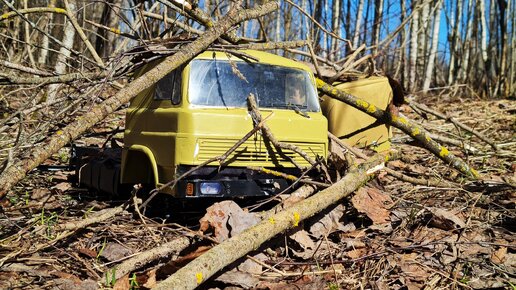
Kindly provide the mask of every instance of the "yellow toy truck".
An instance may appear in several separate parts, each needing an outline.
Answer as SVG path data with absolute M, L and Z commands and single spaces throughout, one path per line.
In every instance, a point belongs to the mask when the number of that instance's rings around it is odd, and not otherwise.
M 251 93 L 255 96 L 261 115 L 268 117 L 267 124 L 278 140 L 295 144 L 314 159 L 318 156 L 326 159 L 328 148 L 328 122 L 321 112 L 313 74 L 308 67 L 298 62 L 264 52 L 246 50 L 241 53 L 249 57 L 237 57 L 226 52 L 207 51 L 199 55 L 187 64 L 169 74 L 152 87 L 144 91 L 132 100 L 126 113 L 126 123 L 123 148 L 118 152 L 108 154 L 109 158 L 93 158 L 78 168 L 79 183 L 84 186 L 111 193 L 117 192 L 121 184 L 146 184 L 153 187 L 159 187 L 209 159 L 222 155 L 254 127 L 246 100 Z M 308 166 L 307 162 L 293 151 L 283 150 L 284 155 L 279 154 L 271 143 L 257 132 L 236 150 L 221 167 L 218 163 L 202 167 L 178 182 L 174 188 L 168 187 L 162 191 L 179 198 L 264 196 L 277 194 L 289 185 L 287 180 L 252 170 L 248 167 L 264 167 L 285 173 L 298 174 L 298 170 L 288 158 L 303 166 Z

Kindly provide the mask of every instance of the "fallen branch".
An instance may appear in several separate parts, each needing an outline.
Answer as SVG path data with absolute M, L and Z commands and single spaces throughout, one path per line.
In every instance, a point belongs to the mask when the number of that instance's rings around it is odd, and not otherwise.
M 392 110 L 381 110 L 374 105 L 362 99 L 358 98 L 330 85 L 319 79 L 317 79 L 317 86 L 319 91 L 324 93 L 331 97 L 341 101 L 385 123 L 395 127 L 407 134 L 420 143 L 423 147 L 460 172 L 465 175 L 476 179 L 480 176 L 478 173 L 461 159 L 449 152 L 447 148 L 434 141 L 424 129 L 416 125 L 407 118 Z
M 438 180 L 429 180 L 411 177 L 390 168 L 386 167 L 382 170 L 384 170 L 389 174 L 400 180 L 417 185 L 438 187 L 442 187 L 444 181 Z M 328 135 L 330 139 L 343 148 L 350 151 L 356 156 L 365 160 L 367 160 L 369 157 L 363 153 L 358 149 L 354 148 L 343 142 L 337 137 L 328 131 Z M 453 186 L 460 187 L 458 184 L 453 183 L 449 181 L 446 181 L 447 184 L 452 184 Z
M 176 254 L 180 252 L 190 245 L 190 239 L 187 237 L 179 237 L 162 245 L 143 252 L 126 260 L 120 264 L 113 267 L 105 271 L 103 276 L 105 281 L 109 284 L 138 269 L 156 260 L 167 257 L 173 254 Z
M 27 172 L 35 168 L 54 153 L 121 106 L 126 103 L 132 98 L 144 90 L 148 88 L 172 71 L 184 63 L 190 60 L 205 49 L 225 32 L 238 23 L 245 20 L 255 18 L 273 11 L 278 8 L 278 3 L 270 1 L 256 8 L 243 10 L 231 9 L 228 14 L 196 40 L 186 45 L 179 51 L 175 54 L 167 57 L 160 63 L 143 75 L 100 104 L 94 106 L 86 113 L 78 118 L 73 122 L 61 129 L 62 134 L 53 136 L 45 145 L 33 150 L 31 156 L 22 159 L 15 162 L 0 175 L 0 198 L 4 197 L 8 190 L 25 176 Z M 240 7 L 236 3 L 234 7 Z
M 347 196 L 367 182 L 373 173 L 366 173 L 385 160 L 385 156 L 377 155 L 368 161 L 355 168 L 341 180 L 332 186 L 298 203 L 286 210 L 274 215 L 254 226 L 216 246 L 198 258 L 188 264 L 166 279 L 158 284 L 155 289 L 193 289 L 205 281 L 219 271 L 236 260 L 244 256 L 251 251 L 255 250 L 266 241 L 286 230 L 298 226 L 300 222 L 314 215 Z
M 420 110 L 435 116 L 439 118 L 450 122 L 456 126 L 474 135 L 489 145 L 496 151 L 498 151 L 498 146 L 482 134 L 466 125 L 460 122 L 454 118 L 446 115 L 437 111 L 431 109 L 426 106 L 427 105 L 417 103 L 412 101 L 410 104 L 411 107 L 415 107 Z
M 0 260 L 0 266 L 7 261 L 13 259 L 17 256 L 22 254 L 25 255 L 37 252 L 47 248 L 68 237 L 74 234 L 77 230 L 85 228 L 93 224 L 103 222 L 123 212 L 126 208 L 126 204 L 123 204 L 114 208 L 110 208 L 100 211 L 89 217 L 82 220 L 70 222 L 60 225 L 56 225 L 55 228 L 59 232 L 52 239 L 42 243 L 28 244 L 27 247 L 20 250 L 9 255 L 7 259 Z M 19 238 L 29 240 L 31 236 L 38 235 L 47 238 L 49 237 L 45 235 L 45 231 L 49 228 L 46 224 L 35 227 L 33 231 L 26 233 L 21 233 L 10 237 L 2 241 L 3 242 L 0 246 L 4 247 L 4 242 L 6 246 Z

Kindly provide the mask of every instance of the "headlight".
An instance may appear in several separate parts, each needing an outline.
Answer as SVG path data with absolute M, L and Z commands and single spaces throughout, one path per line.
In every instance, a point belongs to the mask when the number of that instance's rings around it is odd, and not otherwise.
M 214 182 L 201 182 L 200 187 L 200 193 L 203 194 L 210 195 L 214 195 L 219 194 L 222 190 L 222 186 L 220 183 Z

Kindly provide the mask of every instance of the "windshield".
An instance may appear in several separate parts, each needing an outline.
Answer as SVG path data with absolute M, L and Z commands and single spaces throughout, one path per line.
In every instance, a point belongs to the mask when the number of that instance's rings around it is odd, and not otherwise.
M 191 104 L 209 106 L 232 107 L 247 107 L 246 101 L 249 94 L 253 93 L 258 102 L 258 106 L 264 108 L 293 109 L 315 112 L 319 111 L 319 105 L 316 90 L 311 80 L 308 72 L 302 70 L 270 65 L 241 62 L 233 62 L 218 60 L 194 60 L 191 64 L 189 87 L 189 100 Z

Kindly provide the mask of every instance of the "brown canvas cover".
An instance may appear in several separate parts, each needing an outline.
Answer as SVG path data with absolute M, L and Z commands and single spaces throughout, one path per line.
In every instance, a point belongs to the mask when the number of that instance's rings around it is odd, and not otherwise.
M 328 120 L 329 131 L 351 146 L 366 147 L 379 151 L 389 150 L 390 146 L 391 131 L 389 126 L 380 123 L 374 118 L 342 102 L 325 95 L 321 102 L 321 106 L 323 113 Z M 370 77 L 349 82 L 334 84 L 337 88 L 357 97 L 361 98 L 373 104 L 378 107 L 385 110 L 393 97 L 393 92 L 387 77 Z

